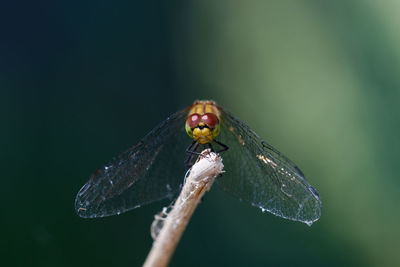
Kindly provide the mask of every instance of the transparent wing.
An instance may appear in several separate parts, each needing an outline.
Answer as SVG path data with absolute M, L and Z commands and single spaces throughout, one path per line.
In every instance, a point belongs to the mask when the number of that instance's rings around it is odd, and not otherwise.
M 275 149 L 265 142 L 254 132 L 246 125 L 227 111 L 219 107 L 221 114 L 221 131 L 219 139 L 221 142 L 229 146 L 229 150 L 222 155 L 226 173 L 217 179 L 217 181 L 223 189 L 228 191 L 245 201 L 249 202 L 253 205 L 270 212 L 273 214 L 284 218 L 303 222 L 309 225 L 320 218 L 321 212 L 321 201 L 317 192 L 305 179 L 303 174 L 297 166 Z
M 172 197 L 180 188 L 185 172 L 185 168 L 184 161 L 186 156 L 185 149 L 191 141 L 184 129 L 184 125 L 188 110 L 187 108 L 172 115 L 156 127 L 137 144 L 114 159 L 105 166 L 94 173 L 89 180 L 81 189 L 77 195 L 75 202 L 75 208 L 79 216 L 92 218 L 108 216 L 118 214 L 138 207 L 142 205 L 168 197 Z

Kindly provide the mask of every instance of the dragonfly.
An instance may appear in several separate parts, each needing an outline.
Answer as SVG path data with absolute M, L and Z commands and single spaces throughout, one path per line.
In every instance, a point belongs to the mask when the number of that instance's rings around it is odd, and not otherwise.
M 196 101 L 191 105 L 171 115 L 152 130 L 135 145 L 111 160 L 108 164 L 94 172 L 78 193 L 75 200 L 75 208 L 78 215 L 84 218 L 92 218 L 118 215 L 122 213 L 162 199 L 168 198 L 172 199 L 180 190 L 191 160 L 201 146 L 205 146 L 213 149 L 218 147 L 223 159 L 225 173 L 221 176 L 217 177 L 216 182 L 224 190 L 242 200 L 282 218 L 305 223 L 309 226 L 320 218 L 322 204 L 319 194 L 306 180 L 302 171 L 289 159 L 262 139 L 248 126 L 225 109 L 210 100 Z

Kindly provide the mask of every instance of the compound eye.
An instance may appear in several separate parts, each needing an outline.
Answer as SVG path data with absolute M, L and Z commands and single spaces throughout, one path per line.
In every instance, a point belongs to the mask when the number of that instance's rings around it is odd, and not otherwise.
M 194 128 L 198 126 L 198 125 L 201 121 L 201 116 L 197 113 L 193 113 L 195 114 L 190 115 L 187 120 L 187 124 L 188 124 L 190 128 Z
M 216 125 L 219 124 L 219 121 L 216 115 L 212 113 L 206 113 L 202 116 L 202 120 L 207 126 L 211 128 L 215 128 Z

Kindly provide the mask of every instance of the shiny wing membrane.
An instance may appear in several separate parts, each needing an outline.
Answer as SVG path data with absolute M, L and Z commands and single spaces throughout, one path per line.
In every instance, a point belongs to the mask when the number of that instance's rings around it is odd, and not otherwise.
M 172 115 L 156 127 L 139 142 L 139 143 L 112 160 L 105 166 L 94 173 L 89 180 L 81 189 L 77 195 L 75 202 L 75 208 L 79 216 L 88 218 L 101 217 L 119 214 L 151 202 L 174 196 L 181 186 L 185 172 L 185 168 L 184 161 L 186 156 L 185 149 L 190 142 L 185 130 L 184 124 L 188 113 L 188 107 Z
M 310 225 L 320 217 L 321 213 L 321 201 L 317 192 L 305 179 L 303 174 L 297 166 L 275 149 L 262 140 L 259 136 L 246 125 L 227 111 L 219 107 L 221 114 L 221 132 L 219 140 L 229 146 L 229 150 L 222 155 L 226 173 L 217 179 L 217 181 L 223 189 L 237 196 L 242 200 L 249 202 L 253 205 L 270 212 L 278 216 L 296 221 L 300 221 Z

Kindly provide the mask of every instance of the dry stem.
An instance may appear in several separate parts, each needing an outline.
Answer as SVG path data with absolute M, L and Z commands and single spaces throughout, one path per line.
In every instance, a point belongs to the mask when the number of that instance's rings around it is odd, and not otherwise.
M 193 166 L 188 177 L 186 178 L 184 186 L 172 209 L 165 220 L 162 228 L 154 242 L 151 250 L 144 264 L 145 267 L 162 266 L 167 266 L 176 247 L 194 211 L 205 192 L 209 190 L 216 177 L 222 172 L 223 168 L 222 159 L 218 154 L 211 152 L 211 154 L 208 148 L 201 153 L 206 156 L 200 156 L 196 163 Z

